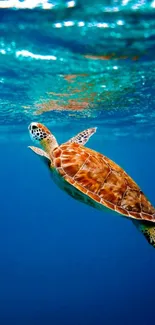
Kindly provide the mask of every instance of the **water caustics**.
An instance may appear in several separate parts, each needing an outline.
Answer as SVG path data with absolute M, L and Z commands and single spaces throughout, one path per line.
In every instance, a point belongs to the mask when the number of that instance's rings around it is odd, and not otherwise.
M 155 130 L 155 99 L 154 95 L 155 89 L 154 77 L 155 63 L 154 57 L 155 39 L 155 2 L 143 0 L 136 1 L 128 0 L 103 1 L 95 1 L 92 6 L 92 1 L 56 1 L 38 0 L 32 1 L 28 0 L 22 1 L 5 0 L 0 2 L 0 94 L 0 127 L 5 129 L 4 133 L 14 129 L 25 132 L 25 126 L 32 120 L 38 120 L 54 127 L 65 126 L 72 128 L 79 124 L 83 126 L 96 126 L 101 125 L 105 128 L 113 128 L 113 136 L 124 136 L 131 134 L 137 136 L 154 136 Z

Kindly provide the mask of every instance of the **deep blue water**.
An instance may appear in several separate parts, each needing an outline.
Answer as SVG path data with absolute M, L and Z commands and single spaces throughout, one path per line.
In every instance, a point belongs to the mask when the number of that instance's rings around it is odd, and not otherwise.
M 97 133 L 91 137 L 87 146 L 101 152 L 122 166 L 138 183 L 151 202 L 155 205 L 155 174 L 154 170 L 155 144 L 155 77 L 154 45 L 155 37 L 154 3 L 150 1 L 94 2 L 86 1 L 85 5 L 80 1 L 67 6 L 67 2 L 52 2 L 57 7 L 46 9 L 41 8 L 29 10 L 1 9 L 0 14 L 0 130 L 1 162 L 0 177 L 1 183 L 0 198 L 1 210 L 0 221 L 0 325 L 110 325 L 115 324 L 124 325 L 139 325 L 154 324 L 155 260 L 155 249 L 151 247 L 130 221 L 112 213 L 101 212 L 74 200 L 53 183 L 45 166 L 26 146 L 33 145 L 28 134 L 28 124 L 33 121 L 44 122 L 55 135 L 60 144 L 85 128 L 98 126 Z M 0 6 L 8 6 L 8 2 L 0 1 Z

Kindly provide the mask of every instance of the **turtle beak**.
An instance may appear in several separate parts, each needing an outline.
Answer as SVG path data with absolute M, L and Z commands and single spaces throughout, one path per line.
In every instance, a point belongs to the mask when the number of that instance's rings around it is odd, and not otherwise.
M 34 134 L 33 129 L 33 124 L 31 123 L 28 127 L 29 134 L 32 141 L 33 140 L 34 142 L 34 137 L 33 132 Z
M 33 133 L 33 130 L 38 128 L 38 127 L 37 123 L 33 122 L 29 124 L 28 129 L 30 133 Z

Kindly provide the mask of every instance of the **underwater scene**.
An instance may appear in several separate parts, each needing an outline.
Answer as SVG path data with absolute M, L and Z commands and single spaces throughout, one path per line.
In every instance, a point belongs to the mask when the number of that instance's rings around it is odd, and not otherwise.
M 1 147 L 0 174 L 1 185 L 0 198 L 0 325 L 146 325 L 155 323 L 154 308 L 155 278 L 155 57 L 155 0 L 143 0 L 74 0 L 66 1 L 52 0 L 2 0 L 0 4 L 0 143 Z

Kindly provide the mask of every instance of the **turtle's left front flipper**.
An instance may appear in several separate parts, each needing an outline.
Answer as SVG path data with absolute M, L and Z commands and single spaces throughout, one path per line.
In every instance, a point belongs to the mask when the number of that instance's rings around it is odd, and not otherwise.
M 133 220 L 133 222 L 137 229 L 144 235 L 146 239 L 149 243 L 151 245 L 155 248 L 155 223 L 151 222 L 144 221 L 142 222 L 137 220 Z
M 43 150 L 37 147 L 32 146 L 28 146 L 28 148 L 32 150 L 36 155 L 40 156 L 42 160 L 47 164 L 45 165 L 50 165 L 51 161 L 50 157 L 49 157 L 48 153 L 47 153 Z

